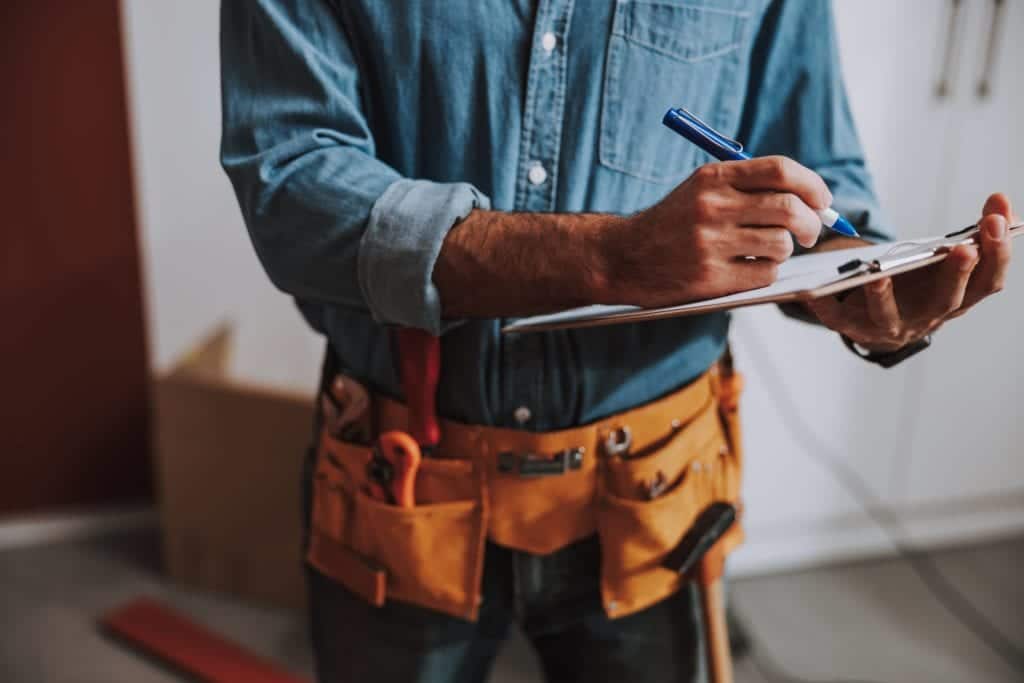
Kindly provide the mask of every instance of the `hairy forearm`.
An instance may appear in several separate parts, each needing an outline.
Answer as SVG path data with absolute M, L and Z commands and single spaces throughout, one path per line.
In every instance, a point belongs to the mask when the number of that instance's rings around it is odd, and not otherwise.
M 433 273 L 433 282 L 440 292 L 444 317 L 505 317 L 529 315 L 598 302 L 606 286 L 607 278 L 602 253 L 602 235 L 607 227 L 624 219 L 606 214 L 565 214 L 517 213 L 476 210 L 451 230 L 445 240 Z
M 791 233 L 803 244 L 812 244 L 821 226 L 812 206 L 827 206 L 831 199 L 823 181 L 807 169 L 782 158 L 770 157 L 752 161 L 705 165 L 655 205 L 629 217 L 600 214 L 517 213 L 476 210 L 448 232 L 431 277 L 439 292 L 443 317 L 509 317 L 529 315 L 594 303 L 629 304 L 647 307 L 701 300 L 768 284 L 775 279 L 777 265 L 792 253 Z M 827 240 L 819 249 L 855 246 L 846 240 Z

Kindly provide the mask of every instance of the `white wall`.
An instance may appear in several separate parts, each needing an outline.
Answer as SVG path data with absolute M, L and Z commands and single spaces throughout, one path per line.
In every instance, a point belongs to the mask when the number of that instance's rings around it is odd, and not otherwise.
M 170 2 L 123 0 L 123 19 L 139 219 L 152 364 L 157 371 L 164 370 L 222 320 L 236 323 L 233 375 L 309 394 L 315 385 L 322 348 L 319 338 L 309 331 L 289 299 L 273 288 L 258 264 L 250 245 L 231 188 L 217 161 L 220 129 L 218 34 L 218 3 L 213 0 L 177 0 Z
M 940 331 L 931 350 L 894 370 L 884 371 L 855 360 L 830 332 L 786 321 L 777 310 L 766 307 L 738 313 L 733 335 L 749 387 L 744 406 L 747 443 L 748 545 L 737 554 L 735 568 L 762 569 L 890 549 L 885 537 L 821 460 L 838 460 L 866 482 L 870 495 L 892 509 L 915 543 L 947 543 L 1024 529 L 1024 429 L 1018 416 L 1024 376 L 1016 339 L 1024 324 L 1024 269 L 1018 257 L 1003 294 Z M 848 93 L 883 205 L 901 237 L 915 237 L 948 232 L 976 220 L 987 193 L 999 190 L 1009 193 L 1024 215 L 1024 138 L 1016 119 L 1024 102 L 1014 69 L 1024 61 L 1024 50 L 1012 36 L 1024 27 L 1024 4 L 1008 3 L 991 97 L 979 100 L 976 88 L 989 29 L 991 2 L 964 2 L 950 97 L 940 101 L 934 94 L 946 38 L 949 3 L 942 0 L 836 0 L 835 4 Z
M 749 542 L 734 564 L 744 572 L 886 549 L 885 540 L 835 478 L 814 460 L 826 456 L 842 459 L 867 481 L 873 492 L 895 506 L 918 540 L 941 542 L 1024 528 L 1024 485 L 1015 412 L 1024 378 L 1023 365 L 1011 355 L 1014 332 L 1024 326 L 1024 269 L 1017 265 L 1005 296 L 938 337 L 929 356 L 887 373 L 854 360 L 831 334 L 785 320 L 772 308 L 739 313 L 735 333 L 739 359 L 750 379 L 745 408 L 749 453 L 746 492 Z M 238 323 L 235 376 L 306 392 L 313 386 L 322 343 L 305 328 L 287 297 L 272 289 L 252 253 L 230 188 L 216 161 L 219 130 L 217 3 L 210 0 L 123 0 L 139 208 L 153 364 L 162 370 L 221 319 Z M 838 0 L 837 5 L 842 49 L 854 111 L 888 211 L 907 237 L 942 232 L 972 221 L 988 186 L 1013 190 L 1024 206 L 1024 179 L 1011 160 L 1024 158 L 1020 135 L 1011 131 L 1010 113 L 1024 108 L 1006 97 L 1013 54 L 1002 55 L 1002 92 L 985 104 L 967 98 L 970 77 L 953 103 L 938 103 L 931 97 L 948 4 L 939 0 Z M 1004 157 L 977 160 L 956 135 L 960 116 L 984 121 L 1009 141 Z M 976 69 L 978 36 L 964 41 L 964 70 Z M 971 2 L 973 27 L 984 23 L 975 10 L 990 3 Z M 1019 5 L 1010 23 L 1020 24 Z M 911 155 L 903 138 L 917 146 Z M 1006 32 L 1003 50 L 1013 46 Z

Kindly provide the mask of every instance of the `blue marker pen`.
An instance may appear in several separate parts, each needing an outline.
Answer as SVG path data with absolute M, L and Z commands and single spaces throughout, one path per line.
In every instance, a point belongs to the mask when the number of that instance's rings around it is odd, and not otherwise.
M 748 160 L 752 158 L 749 154 L 745 153 L 741 144 L 722 135 L 684 108 L 670 108 L 662 119 L 665 125 L 720 161 L 731 161 Z M 858 238 L 858 233 L 849 221 L 832 208 L 817 211 L 824 226 L 840 234 Z

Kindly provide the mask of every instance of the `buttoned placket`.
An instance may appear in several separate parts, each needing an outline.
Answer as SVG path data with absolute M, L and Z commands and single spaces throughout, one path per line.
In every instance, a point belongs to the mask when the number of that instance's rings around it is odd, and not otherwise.
M 567 43 L 573 4 L 573 0 L 541 0 L 535 21 L 524 109 L 515 205 L 518 211 L 554 211 L 558 176 L 558 168 L 566 85 Z
M 518 165 L 515 206 L 518 211 L 550 212 L 555 210 L 566 87 L 567 42 L 574 0 L 540 0 L 533 31 Z M 543 404 L 542 336 L 535 334 L 514 335 L 507 339 L 504 347 L 507 375 L 513 379 L 508 383 L 502 410 L 518 428 L 528 428 Z

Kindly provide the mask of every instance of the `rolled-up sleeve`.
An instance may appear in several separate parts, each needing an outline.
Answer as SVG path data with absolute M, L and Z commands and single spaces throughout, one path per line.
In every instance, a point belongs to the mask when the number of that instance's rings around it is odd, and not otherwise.
M 223 0 L 221 8 L 222 131 L 221 162 L 232 183 L 256 253 L 274 285 L 299 299 L 366 310 L 380 323 L 423 328 L 436 334 L 442 330 L 440 300 L 431 275 L 447 232 L 475 207 L 488 207 L 488 199 L 470 184 L 408 179 L 376 157 L 376 145 L 361 103 L 359 68 L 341 20 L 330 3 L 293 0 Z
M 363 296 L 377 320 L 422 328 L 439 335 L 441 331 L 441 301 L 431 276 L 448 229 L 463 219 L 475 208 L 489 208 L 489 200 L 471 185 L 463 183 L 440 184 L 427 181 L 402 179 L 391 184 L 373 206 L 359 249 L 358 274 Z
M 833 206 L 852 221 L 866 240 L 891 241 L 895 235 L 881 212 L 848 101 L 838 53 L 838 43 L 831 2 L 824 0 L 773 0 L 767 9 L 753 45 L 751 69 L 739 139 L 744 140 L 759 155 L 779 154 L 791 157 L 819 173 L 829 186 L 834 196 Z

